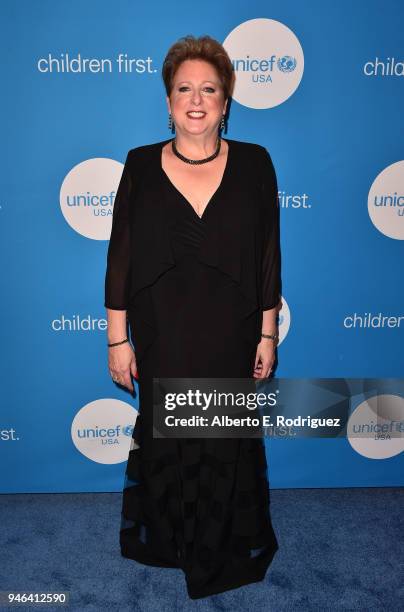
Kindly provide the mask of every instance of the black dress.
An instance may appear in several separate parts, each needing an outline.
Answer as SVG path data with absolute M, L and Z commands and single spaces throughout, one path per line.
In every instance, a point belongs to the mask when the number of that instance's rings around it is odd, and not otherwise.
M 168 178 L 161 166 L 161 151 L 166 141 L 129 150 L 114 206 L 113 221 L 108 253 L 105 289 L 105 307 L 126 310 L 137 361 L 139 380 L 139 413 L 132 437 L 124 485 L 120 542 L 122 555 L 148 565 L 180 568 L 184 571 L 189 596 L 194 599 L 218 593 L 263 579 L 278 546 L 270 519 L 267 465 L 263 440 L 259 438 L 215 438 L 157 439 L 152 437 L 152 399 L 153 377 L 253 377 L 254 359 L 261 332 L 262 311 L 278 305 L 281 290 L 280 273 L 279 224 L 276 177 L 268 151 L 259 145 L 227 140 L 229 146 L 227 162 L 222 180 L 201 218 Z

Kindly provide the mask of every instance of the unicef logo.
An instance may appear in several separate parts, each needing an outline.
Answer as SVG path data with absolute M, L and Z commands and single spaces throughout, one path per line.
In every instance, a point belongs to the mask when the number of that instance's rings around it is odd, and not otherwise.
M 235 85 L 233 97 L 236 101 L 245 106 L 257 109 L 265 109 L 274 107 L 286 101 L 297 89 L 303 76 L 304 64 L 303 50 L 297 37 L 287 26 L 280 22 L 271 19 L 259 18 L 246 21 L 235 28 L 224 40 L 223 45 L 228 53 L 232 62 L 235 74 Z
M 117 464 L 127 460 L 132 441 L 132 434 L 138 414 L 137 410 L 127 403 L 116 399 L 100 399 L 90 402 L 81 408 L 74 417 L 71 427 L 72 440 L 77 450 L 86 457 L 95 462 L 105 464 Z
M 384 235 L 394 239 L 404 240 L 404 161 L 399 161 L 390 165 L 380 172 L 372 184 L 368 196 L 368 212 L 371 220 L 376 228 Z
M 352 413 L 347 424 L 347 438 L 353 449 L 359 454 L 370 459 L 385 459 L 398 455 L 404 451 L 404 400 L 402 396 L 391 394 L 380 394 L 372 397 L 359 404 Z
M 63 181 L 60 192 L 60 205 L 63 216 L 69 225 L 77 232 L 85 237 L 97 240 L 109 240 L 112 226 L 113 207 L 117 190 L 123 169 L 123 163 L 107 158 L 92 158 L 79 163 L 70 170 Z
M 122 427 L 122 434 L 126 436 L 132 436 L 133 429 L 133 425 L 127 425 Z
M 281 296 L 281 307 L 278 314 L 279 336 L 279 344 L 281 344 L 286 337 L 290 328 L 291 318 L 289 306 L 283 296 Z
M 285 56 L 281 58 L 279 58 L 277 63 L 278 69 L 282 72 L 291 72 L 295 69 L 297 64 L 296 59 L 290 56 Z

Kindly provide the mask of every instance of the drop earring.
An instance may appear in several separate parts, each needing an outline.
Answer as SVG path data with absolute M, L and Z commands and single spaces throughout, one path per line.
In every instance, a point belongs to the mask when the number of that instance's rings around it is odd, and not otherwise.
M 171 113 L 169 113 L 169 118 L 168 127 L 171 132 L 173 132 L 174 122 L 173 122 Z
M 220 126 L 220 130 L 223 131 L 223 130 L 228 131 L 226 130 L 225 129 L 225 122 L 224 115 L 222 115 Z

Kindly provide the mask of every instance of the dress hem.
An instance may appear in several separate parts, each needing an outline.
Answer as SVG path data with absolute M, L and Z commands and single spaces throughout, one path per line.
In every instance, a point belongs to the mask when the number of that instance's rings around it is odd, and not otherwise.
M 219 586 L 201 589 L 191 588 L 187 585 L 187 590 L 189 598 L 193 600 L 200 599 L 232 590 L 251 584 L 260 582 L 264 579 L 276 553 L 280 549 L 277 544 L 271 551 L 270 555 L 266 559 L 265 566 L 260 568 L 259 571 L 251 571 L 251 573 L 238 580 Z M 125 558 L 132 560 L 144 565 L 155 567 L 160 567 L 184 570 L 180 563 L 176 564 L 172 564 L 147 560 L 143 557 L 134 554 L 121 547 L 121 555 Z

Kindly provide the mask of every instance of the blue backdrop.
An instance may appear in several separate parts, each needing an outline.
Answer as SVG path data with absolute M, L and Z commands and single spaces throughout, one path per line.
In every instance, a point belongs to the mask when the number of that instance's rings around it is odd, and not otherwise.
M 104 278 L 113 199 L 128 149 L 169 138 L 165 93 L 159 72 L 169 46 L 181 36 L 208 34 L 224 43 L 237 67 L 238 90 L 232 103 L 226 138 L 263 144 L 271 154 L 277 173 L 281 207 L 283 299 L 278 377 L 403 377 L 404 289 L 400 267 L 403 258 L 404 218 L 403 88 L 404 84 L 404 4 L 398 0 L 373 1 L 292 0 L 282 3 L 204 0 L 203 4 L 122 1 L 6 1 L 1 2 L 3 77 L 2 113 L 4 141 L 1 150 L 2 346 L 2 395 L 0 425 L 1 492 L 120 491 L 137 401 L 111 381 L 107 365 Z M 378 450 L 360 451 L 345 439 L 266 440 L 271 487 L 403 486 L 403 447 L 389 451 L 389 440 L 379 440 Z

